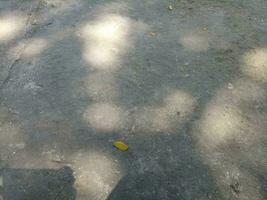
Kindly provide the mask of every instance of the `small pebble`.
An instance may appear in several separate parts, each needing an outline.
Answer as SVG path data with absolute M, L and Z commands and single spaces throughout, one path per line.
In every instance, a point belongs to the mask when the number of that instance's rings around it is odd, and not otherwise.
M 228 83 L 228 89 L 230 90 L 234 89 L 234 86 L 230 83 Z
M 149 35 L 153 37 L 154 36 L 157 34 L 154 32 L 150 32 Z
M 190 77 L 190 74 L 185 74 L 185 77 Z
M 171 5 L 169 5 L 168 8 L 169 10 L 173 10 L 173 6 Z

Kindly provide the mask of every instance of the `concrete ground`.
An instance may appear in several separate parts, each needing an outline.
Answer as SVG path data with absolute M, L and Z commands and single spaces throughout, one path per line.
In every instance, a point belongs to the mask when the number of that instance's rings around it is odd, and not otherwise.
M 263 200 L 267 198 L 267 0 L 92 0 L 0 0 L 0 187 L 1 199 L 8 200 L 163 200 Z M 120 139 L 129 145 L 129 150 L 123 153 L 113 147 L 112 143 Z

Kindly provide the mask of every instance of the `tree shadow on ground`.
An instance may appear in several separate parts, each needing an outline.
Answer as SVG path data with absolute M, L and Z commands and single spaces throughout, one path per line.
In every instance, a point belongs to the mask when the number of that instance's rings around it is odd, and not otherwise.
M 209 6 L 214 10 L 206 19 L 202 14 L 207 12 L 208 8 L 187 16 L 183 13 L 192 10 L 187 4 L 177 12 L 169 12 L 161 1 L 151 3 L 153 10 L 149 12 L 142 3 L 129 1 L 124 3 L 119 2 L 103 4 L 84 2 L 75 3 L 67 9 L 48 17 L 45 12 L 40 14 L 39 19 L 54 18 L 53 23 L 48 25 L 40 24 L 40 29 L 36 29 L 30 38 L 41 38 L 47 40 L 47 48 L 37 55 L 29 56 L 23 54 L 11 73 L 11 77 L 1 92 L 1 103 L 6 106 L 1 123 L 4 131 L 9 131 L 13 137 L 2 136 L 4 142 L 1 142 L 2 158 L 8 161 L 10 167 L 31 168 L 43 166 L 47 168 L 62 166 L 64 162 L 69 162 L 69 166 L 76 172 L 76 186 L 78 199 L 205 199 L 234 199 L 235 195 L 227 196 L 221 189 L 217 176 L 209 162 L 205 162 L 205 153 L 209 156 L 211 152 L 201 148 L 196 138 L 201 137 L 192 132 L 194 123 L 202 118 L 205 111 L 219 90 L 240 77 L 240 56 L 252 45 L 256 45 L 262 36 L 251 36 L 252 29 L 242 36 L 237 34 L 237 29 L 231 27 L 234 22 L 239 22 L 239 18 L 230 23 L 221 20 L 225 16 L 217 16 L 216 7 Z M 108 50 L 97 44 L 99 38 L 86 40 L 81 30 L 89 24 L 88 38 L 96 36 L 89 30 L 103 26 L 108 26 L 118 19 L 121 28 L 130 27 L 126 35 L 116 32 L 126 40 L 115 39 L 109 42 Z M 119 152 L 112 147 L 112 141 L 122 139 L 130 145 L 129 151 L 124 153 Z M 103 53 L 102 58 L 97 54 L 93 54 L 96 58 L 103 59 L 100 63 L 84 56 L 86 51 L 92 52 L 92 47 Z M 115 62 L 109 55 L 116 57 L 118 62 L 111 66 L 107 62 Z M 207 32 L 204 26 L 210 26 L 214 33 Z M 100 31 L 99 35 L 104 34 L 101 39 L 105 41 L 109 37 Z M 216 22 L 227 28 L 221 29 L 215 26 Z M 235 35 L 229 39 L 223 35 L 230 33 Z M 249 42 L 242 41 L 242 37 L 249 38 Z M 108 21 L 106 16 L 111 17 L 114 21 Z M 197 3 L 192 5 L 194 9 L 198 7 Z M 231 192 L 230 183 L 226 188 Z M 12 146 L 13 142 L 22 146 Z M 92 7 L 96 9 L 88 14 Z M 160 22 L 155 22 L 155 15 Z M 243 22 L 248 27 L 248 21 Z M 32 194 L 28 193 L 30 199 Z

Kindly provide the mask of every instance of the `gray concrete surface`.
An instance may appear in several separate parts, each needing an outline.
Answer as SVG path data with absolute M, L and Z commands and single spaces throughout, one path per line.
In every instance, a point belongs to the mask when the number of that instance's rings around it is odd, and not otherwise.
M 0 161 L 1 174 L 0 178 L 1 198 L 5 200 L 68 200 L 157 200 L 236 200 L 267 200 L 267 84 L 267 0 L 172 0 L 168 1 L 158 0 L 35 0 L 0 0 Z M 128 152 L 120 152 L 111 145 L 115 140 L 122 140 L 130 146 Z

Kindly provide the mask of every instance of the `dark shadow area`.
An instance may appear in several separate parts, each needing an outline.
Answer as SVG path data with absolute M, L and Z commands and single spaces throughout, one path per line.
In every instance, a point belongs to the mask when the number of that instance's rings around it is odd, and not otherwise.
M 7 200 L 66 200 L 76 200 L 76 191 L 73 185 L 75 181 L 72 169 L 68 167 L 64 167 L 57 170 L 51 169 L 5 169 L 1 170 L 1 192 L 2 198 L 0 199 Z

